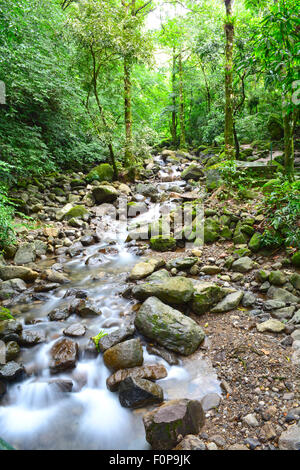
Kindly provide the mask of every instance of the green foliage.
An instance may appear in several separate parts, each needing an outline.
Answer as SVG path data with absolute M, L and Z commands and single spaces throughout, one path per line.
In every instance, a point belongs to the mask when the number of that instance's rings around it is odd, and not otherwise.
M 92 337 L 92 339 L 95 345 L 97 350 L 99 351 L 97 352 L 100 352 L 99 343 L 100 339 L 107 335 L 107 333 L 105 333 L 102 329 L 96 336 Z
M 277 246 L 284 245 L 300 248 L 300 228 L 299 224 L 300 204 L 300 182 L 290 182 L 285 179 L 274 180 L 269 193 L 265 194 L 262 204 L 262 210 L 266 217 L 265 222 L 265 228 L 262 239 L 263 246 Z
M 11 314 L 10 310 L 6 308 L 2 307 L 0 307 L 0 321 L 7 320 L 15 320 L 15 319 Z
M 7 245 L 13 241 L 14 237 L 13 225 L 12 224 L 13 219 L 14 209 L 11 204 L 11 202 L 7 195 L 7 188 L 0 182 L 0 249 L 4 248 Z M 1 164 L 0 167 L 1 169 Z

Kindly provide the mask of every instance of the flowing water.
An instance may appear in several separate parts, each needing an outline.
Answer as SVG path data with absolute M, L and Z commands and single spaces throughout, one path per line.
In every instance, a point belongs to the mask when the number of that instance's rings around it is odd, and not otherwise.
M 102 226 L 105 217 L 111 231 L 106 231 L 101 243 L 88 248 L 82 254 L 64 262 L 64 270 L 68 273 L 71 283 L 43 295 L 42 300 L 16 306 L 13 310 L 24 329 L 44 331 L 47 339 L 45 343 L 22 349 L 21 359 L 30 375 L 21 382 L 10 385 L 8 392 L 0 407 L 0 436 L 19 449 L 85 449 L 90 450 L 119 449 L 148 449 L 142 419 L 145 409 L 132 411 L 121 407 L 117 393 L 110 392 L 106 387 L 106 380 L 110 373 L 104 364 L 101 353 L 96 359 L 81 354 L 75 369 L 52 376 L 49 371 L 49 351 L 57 339 L 63 336 L 63 330 L 71 324 L 81 322 L 87 327 L 86 336 L 76 339 L 81 351 L 91 336 L 95 335 L 102 329 L 108 333 L 121 326 L 132 316 L 133 301 L 124 298 L 120 294 L 126 287 L 126 279 L 131 269 L 140 259 L 135 253 L 133 243 L 125 243 L 127 232 L 123 222 L 113 222 L 107 214 L 101 220 Z M 208 393 L 221 392 L 216 375 L 210 364 L 202 358 L 200 351 L 182 360 L 179 365 L 171 366 L 161 358 L 150 354 L 144 349 L 144 364 L 152 364 L 158 362 L 164 364 L 168 371 L 168 377 L 157 382 L 164 388 L 165 399 L 182 398 L 193 398 L 200 399 Z M 100 316 L 80 320 L 73 314 L 64 322 L 50 322 L 47 316 L 50 311 L 65 304 L 64 293 L 72 287 L 88 290 L 88 297 L 94 300 L 102 312 Z M 71 393 L 63 393 L 48 385 L 52 379 L 62 379 L 73 380 L 73 389 Z M 134 219 L 141 222 L 154 219 L 159 216 L 159 204 L 150 204 L 148 212 Z M 117 230 L 118 235 L 115 245 L 110 244 L 110 240 Z M 168 183 L 160 183 L 160 189 L 164 189 Z

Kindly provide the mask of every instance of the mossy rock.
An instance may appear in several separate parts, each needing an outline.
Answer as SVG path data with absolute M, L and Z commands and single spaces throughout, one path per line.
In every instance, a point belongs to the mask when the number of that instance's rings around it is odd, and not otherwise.
M 262 190 L 262 191 L 264 194 L 268 194 L 273 192 L 276 186 L 279 182 L 279 180 L 277 179 L 271 179 L 263 185 Z
M 158 236 L 152 237 L 150 240 L 150 246 L 153 250 L 162 252 L 174 250 L 176 247 L 176 240 L 172 237 L 165 237 L 160 235 Z
M 69 220 L 73 218 L 88 218 L 89 214 L 89 213 L 85 207 L 81 205 L 76 205 L 78 206 L 75 206 L 66 213 L 64 217 L 65 220 Z
M 207 243 L 212 243 L 216 241 L 219 237 L 220 227 L 219 223 L 214 219 L 212 218 L 207 218 L 204 223 L 204 242 Z
M 299 267 L 300 267 L 300 251 L 299 251 L 295 253 L 292 257 L 291 261 L 294 266 Z
M 262 235 L 258 232 L 255 232 L 252 236 L 250 240 L 248 245 L 250 250 L 253 252 L 258 252 L 261 246 L 262 239 Z
M 86 180 L 90 181 L 97 180 L 102 182 L 105 181 L 112 182 L 113 180 L 114 173 L 113 169 L 111 165 L 107 163 L 104 163 L 99 165 L 90 171 L 86 177 Z

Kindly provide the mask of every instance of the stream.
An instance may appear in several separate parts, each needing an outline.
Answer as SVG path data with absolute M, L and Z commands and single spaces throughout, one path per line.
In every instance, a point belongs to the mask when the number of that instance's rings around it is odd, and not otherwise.
M 111 373 L 103 363 L 102 354 L 95 357 L 90 357 L 84 353 L 84 348 L 91 337 L 103 330 L 108 333 L 124 325 L 132 315 L 132 308 L 135 302 L 121 296 L 127 285 L 126 279 L 133 266 L 143 258 L 136 254 L 137 250 L 133 242 L 126 243 L 127 229 L 122 222 L 111 221 L 108 214 L 103 217 L 110 226 L 110 231 L 105 232 L 106 237 L 101 237 L 101 243 L 88 247 L 80 254 L 72 258 L 62 257 L 64 268 L 71 282 L 52 291 L 43 293 L 40 300 L 18 305 L 12 308 L 12 312 L 23 325 L 24 330 L 43 330 L 47 341 L 30 348 L 22 348 L 20 359 L 29 374 L 23 381 L 9 385 L 6 397 L 2 400 L 0 408 L 0 436 L 16 448 L 40 450 L 48 449 L 125 450 L 146 450 L 150 448 L 146 441 L 142 417 L 147 409 L 127 410 L 120 405 L 117 393 L 110 392 L 106 386 L 106 379 Z M 179 365 L 171 366 L 163 359 L 154 355 L 150 355 L 144 346 L 144 364 L 162 363 L 169 373 L 166 378 L 157 381 L 164 391 L 165 399 L 184 398 L 200 399 L 208 393 L 221 393 L 216 374 L 208 361 L 203 359 L 200 351 L 180 360 Z M 63 331 L 66 327 L 79 322 L 86 326 L 86 335 L 76 338 L 81 353 L 75 369 L 54 375 L 49 372 L 49 351 L 58 338 L 63 337 Z M 82 289 L 88 292 L 88 297 L 93 300 L 103 313 L 99 316 L 82 319 L 72 315 L 65 321 L 49 321 L 47 314 L 55 308 L 63 306 L 66 301 L 64 294 L 71 288 Z M 49 381 L 56 379 L 72 380 L 73 384 L 72 392 L 63 392 L 49 385 Z M 149 203 L 147 213 L 137 217 L 135 221 L 152 221 L 159 213 L 159 204 Z M 175 169 L 170 183 L 161 181 L 157 183 L 162 192 L 169 184 L 184 185 L 182 181 L 174 181 L 178 176 Z M 118 234 L 116 242 L 112 245 L 111 238 L 117 230 Z M 170 174 L 161 169 L 161 177 Z M 46 262 L 41 260 L 39 266 Z

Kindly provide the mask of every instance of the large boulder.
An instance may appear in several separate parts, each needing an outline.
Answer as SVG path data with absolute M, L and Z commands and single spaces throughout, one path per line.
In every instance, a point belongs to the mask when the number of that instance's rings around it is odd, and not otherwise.
M 167 375 L 167 371 L 164 365 L 160 364 L 154 364 L 152 365 L 148 365 L 119 370 L 107 378 L 106 383 L 107 387 L 110 391 L 114 391 L 118 390 L 120 383 L 126 379 L 127 377 L 148 379 L 151 380 L 157 380 L 165 378 Z
M 17 278 L 29 283 L 33 282 L 37 279 L 38 275 L 38 273 L 28 268 L 23 266 L 1 265 L 0 266 L 0 278 L 5 281 L 8 280 L 15 279 Z
M 158 408 L 145 414 L 143 418 L 146 434 L 146 439 L 154 450 L 166 450 L 171 449 L 176 446 L 183 437 L 189 434 L 198 434 L 204 424 L 205 418 L 203 410 L 200 402 L 196 400 L 182 399 L 167 402 Z
M 51 372 L 55 373 L 63 371 L 75 367 L 78 356 L 78 344 L 71 339 L 63 338 L 55 342 L 50 351 L 51 360 L 49 365 Z
M 132 289 L 132 293 L 135 298 L 142 301 L 146 300 L 149 297 L 156 297 L 162 301 L 172 305 L 179 305 L 184 304 L 190 301 L 192 297 L 193 293 L 195 289 L 191 280 L 184 277 L 176 276 L 178 277 L 168 278 L 165 277 L 161 280 L 146 282 L 136 286 Z
M 141 366 L 143 363 L 143 351 L 141 343 L 139 339 L 131 339 L 118 344 L 110 348 L 105 351 L 103 357 L 105 365 L 109 368 L 116 371 L 120 369 L 124 369 L 132 367 Z
M 184 355 L 192 354 L 199 346 L 204 339 L 205 335 L 200 326 L 194 321 L 173 308 L 165 304 L 155 297 L 150 297 L 145 301 L 136 315 L 135 324 L 138 330 L 145 336 L 155 341 L 166 348 Z
M 121 383 L 119 389 L 119 399 L 120 403 L 123 407 L 130 408 L 139 408 L 157 403 L 163 402 L 163 392 L 162 388 L 158 385 L 148 380 L 139 378 L 128 377 L 123 381 Z
M 92 195 L 94 199 L 96 204 L 109 203 L 114 201 L 118 198 L 119 194 L 119 193 L 113 186 L 107 185 L 100 185 L 95 187 L 92 191 Z
M 195 313 L 200 315 L 205 313 L 209 310 L 222 299 L 223 299 L 226 294 L 226 290 L 218 285 L 212 283 L 201 281 L 194 283 L 195 290 L 191 301 L 191 305 L 192 309 Z

